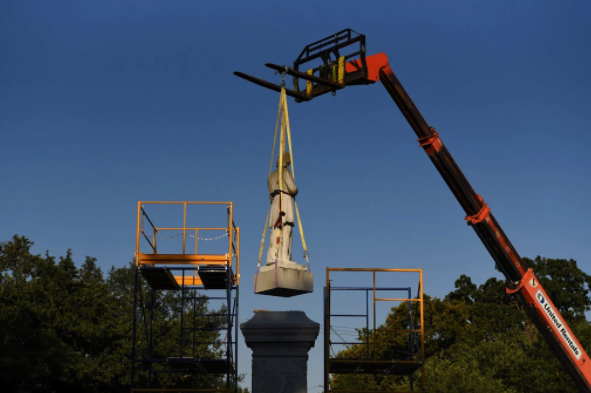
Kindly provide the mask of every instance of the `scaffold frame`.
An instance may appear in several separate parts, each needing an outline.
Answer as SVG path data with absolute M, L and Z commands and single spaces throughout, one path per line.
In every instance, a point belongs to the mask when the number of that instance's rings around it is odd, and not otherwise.
M 238 336 L 240 261 L 240 228 L 233 223 L 233 202 L 197 202 L 181 201 L 169 202 L 139 201 L 137 213 L 133 322 L 131 386 L 131 392 L 238 392 Z M 170 348 L 170 356 L 154 358 L 154 327 L 155 293 L 160 290 L 179 291 L 180 337 L 177 348 Z M 187 227 L 187 209 L 188 205 L 225 205 L 227 213 L 227 227 Z M 177 373 L 225 376 L 225 387 L 215 388 L 206 388 L 167 386 L 170 375 Z M 152 222 L 145 209 L 147 205 L 183 205 L 182 226 L 170 227 L 158 227 Z M 222 254 L 198 254 L 199 230 L 219 231 L 224 233 L 210 241 L 228 237 L 228 250 Z M 166 230 L 182 231 L 175 236 L 182 234 L 182 249 L 177 253 L 158 253 L 157 234 Z M 197 305 L 207 304 L 211 300 L 222 301 L 221 310 L 198 314 Z M 142 288 L 142 281 L 149 286 L 151 300 L 149 310 L 145 310 Z M 143 307 L 143 326 L 142 336 L 138 344 L 139 307 Z M 187 252 L 187 234 L 195 238 L 194 253 Z M 221 358 L 200 357 L 203 347 L 209 356 L 212 346 Z M 164 386 L 158 386 L 156 375 L 167 372 Z M 217 339 L 203 341 L 202 332 L 212 332 Z M 140 364 L 147 376 L 138 382 L 137 374 Z M 141 252 L 141 242 L 149 247 L 150 252 Z M 147 356 L 139 356 L 144 341 L 148 347 L 143 352 Z M 144 226 L 147 222 L 152 229 L 147 234 Z M 198 321 L 206 320 L 205 326 L 197 326 Z M 211 296 L 206 291 L 214 291 L 219 295 Z M 191 341 L 191 347 L 187 349 L 186 340 Z M 219 339 L 225 333 L 223 342 Z
M 330 388 L 330 374 L 357 374 L 410 375 L 410 392 L 425 392 L 424 331 L 423 282 L 423 269 L 340 268 L 326 268 L 326 284 L 324 291 L 324 393 L 365 393 L 372 390 L 338 390 Z M 360 341 L 350 342 L 340 342 L 339 345 L 363 345 L 367 347 L 366 358 L 348 359 L 331 357 L 331 342 L 330 333 L 332 328 L 331 317 L 365 317 L 367 335 L 365 342 Z M 376 336 L 378 331 L 387 331 L 403 333 L 408 331 L 410 358 L 412 359 L 414 347 L 417 347 L 416 360 L 390 359 L 377 359 Z M 408 302 L 409 320 L 407 329 L 379 329 L 376 324 L 376 303 L 385 301 L 400 302 Z M 331 314 L 331 295 L 332 291 L 365 291 L 366 314 Z M 412 298 L 411 293 L 412 287 L 376 287 L 376 273 L 419 273 L 417 298 Z M 332 286 L 330 272 L 367 272 L 372 273 L 373 283 L 372 287 L 346 287 Z M 408 297 L 402 298 L 384 298 L 376 296 L 378 291 L 405 291 Z M 413 373 L 419 369 L 421 370 L 420 390 L 414 390 L 414 380 Z M 373 320 L 373 329 L 370 330 L 369 292 L 372 292 Z M 418 317 L 420 322 L 418 328 L 413 321 L 413 304 L 417 304 Z M 405 391 L 383 391 L 379 392 L 392 393 L 405 393 Z

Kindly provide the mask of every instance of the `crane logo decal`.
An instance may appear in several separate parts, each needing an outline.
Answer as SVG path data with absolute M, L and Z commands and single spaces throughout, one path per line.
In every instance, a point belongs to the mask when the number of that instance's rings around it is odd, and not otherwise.
M 545 297 L 539 289 L 536 293 L 536 298 L 542 307 L 542 308 L 558 334 L 569 348 L 577 360 L 580 360 L 582 353 L 581 349 L 578 347 L 578 343 L 573 339 L 566 327 L 562 321 L 559 315 L 554 309 L 550 303 L 545 299 Z

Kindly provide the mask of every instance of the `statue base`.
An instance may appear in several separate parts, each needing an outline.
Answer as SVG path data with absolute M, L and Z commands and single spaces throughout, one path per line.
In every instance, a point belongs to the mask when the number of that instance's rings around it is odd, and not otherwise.
M 313 346 L 319 332 L 320 325 L 308 319 L 303 311 L 289 311 L 285 312 L 277 311 L 265 312 L 261 311 L 255 313 L 254 317 L 240 326 L 247 346 L 252 349 L 252 393 L 307 393 L 307 370 L 308 352 Z
M 274 265 L 262 267 L 260 273 L 255 274 L 254 282 L 255 294 L 259 294 L 283 297 L 290 297 L 313 292 L 313 274 L 305 270 L 281 267 L 281 262 L 276 269 Z

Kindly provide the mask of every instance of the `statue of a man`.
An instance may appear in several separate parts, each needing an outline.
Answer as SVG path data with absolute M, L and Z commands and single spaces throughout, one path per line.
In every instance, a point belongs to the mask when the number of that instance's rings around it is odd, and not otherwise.
M 292 175 L 288 168 L 291 162 L 291 155 L 284 151 L 283 156 L 282 180 L 283 186 L 280 190 L 279 183 L 279 168 L 269 175 L 268 182 L 269 193 L 272 203 L 268 225 L 271 229 L 271 233 L 266 265 L 272 265 L 277 260 L 279 266 L 286 266 L 291 265 L 291 250 L 293 237 L 294 215 L 293 198 L 298 194 L 298 189 L 295 183 Z M 281 229 L 281 237 L 278 245 L 277 236 L 277 229 Z M 278 158 L 276 166 L 279 167 L 279 160 Z

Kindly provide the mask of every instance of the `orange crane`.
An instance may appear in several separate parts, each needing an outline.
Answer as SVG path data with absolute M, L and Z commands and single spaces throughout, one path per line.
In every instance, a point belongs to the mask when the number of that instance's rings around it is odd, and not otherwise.
M 324 94 L 342 89 L 350 85 L 369 85 L 380 81 L 386 89 L 418 137 L 419 146 L 423 148 L 466 213 L 465 220 L 474 230 L 507 280 L 507 293 L 516 295 L 526 311 L 581 392 L 591 393 L 591 362 L 588 355 L 558 311 L 531 269 L 527 269 L 520 256 L 505 234 L 481 196 L 476 193 L 445 146 L 436 130 L 427 123 L 393 72 L 384 53 L 366 56 L 365 36 L 350 29 L 345 30 L 306 46 L 291 67 L 267 63 L 266 66 L 282 74 L 293 76 L 294 90 L 286 89 L 286 94 L 295 98 L 296 102 L 305 102 Z M 272 90 L 279 91 L 286 88 L 240 72 L 234 72 L 237 76 Z M 319 66 L 301 71 L 306 63 L 318 60 L 322 62 Z M 306 90 L 300 90 L 299 79 L 306 81 Z M 343 54 L 346 50 L 351 53 Z

